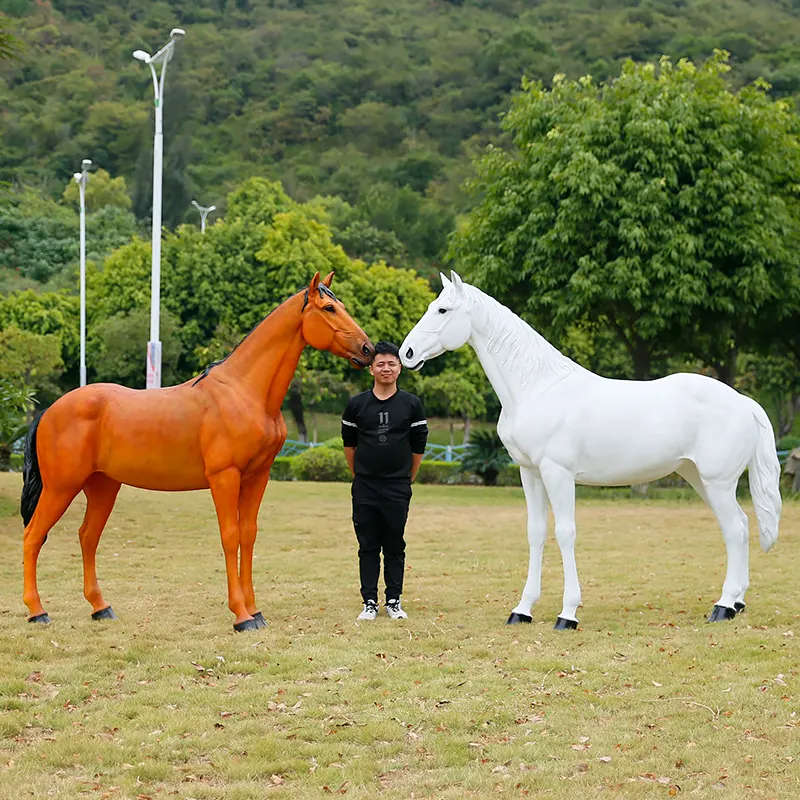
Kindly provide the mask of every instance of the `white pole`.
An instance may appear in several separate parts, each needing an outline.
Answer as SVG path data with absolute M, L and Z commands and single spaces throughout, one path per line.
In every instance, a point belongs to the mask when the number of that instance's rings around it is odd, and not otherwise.
M 160 303 L 161 218 L 162 210 L 163 124 L 163 106 L 161 101 L 163 96 L 155 96 L 155 125 L 153 171 L 152 243 L 151 302 L 150 337 L 148 342 L 146 384 L 146 389 L 157 389 L 161 387 Z M 161 88 L 167 63 L 162 66 Z
M 87 384 L 86 358 L 86 259 L 85 254 L 86 248 L 85 225 L 85 189 L 88 178 L 88 168 L 92 162 L 85 158 L 82 162 L 82 173 L 74 173 L 74 178 L 79 185 L 80 207 L 80 353 L 79 378 L 81 388 Z
M 142 61 L 150 66 L 154 88 L 155 124 L 154 143 L 153 176 L 152 240 L 151 305 L 150 336 L 147 347 L 146 372 L 146 389 L 156 389 L 161 387 L 162 346 L 160 339 L 160 283 L 163 150 L 163 114 L 165 77 L 167 66 L 172 55 L 176 36 L 186 35 L 184 30 L 176 28 L 170 32 L 170 41 L 153 56 L 141 50 L 134 51 L 134 58 Z M 161 64 L 160 81 L 155 68 L 157 63 Z

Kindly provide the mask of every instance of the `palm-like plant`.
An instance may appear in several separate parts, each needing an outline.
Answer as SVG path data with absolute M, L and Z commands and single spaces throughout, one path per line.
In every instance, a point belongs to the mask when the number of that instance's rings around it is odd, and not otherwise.
M 467 471 L 477 474 L 486 486 L 492 486 L 496 485 L 498 475 L 503 468 L 510 463 L 511 459 L 497 433 L 493 430 L 479 430 L 472 435 L 469 448 L 461 462 L 460 471 Z
M 33 407 L 35 397 L 33 391 L 23 384 L 13 383 L 6 379 L 0 379 L 0 471 L 9 471 L 11 454 L 15 443 L 25 434 L 29 426 L 28 413 Z

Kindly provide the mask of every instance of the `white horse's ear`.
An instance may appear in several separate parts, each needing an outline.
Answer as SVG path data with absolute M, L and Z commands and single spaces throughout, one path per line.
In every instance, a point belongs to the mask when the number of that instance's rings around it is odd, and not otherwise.
M 462 281 L 459 275 L 455 271 L 451 270 L 451 276 L 452 284 L 458 294 L 462 294 L 464 290 L 464 286 Z
M 442 284 L 443 289 L 447 287 L 451 282 L 443 272 L 440 272 L 440 277 Z

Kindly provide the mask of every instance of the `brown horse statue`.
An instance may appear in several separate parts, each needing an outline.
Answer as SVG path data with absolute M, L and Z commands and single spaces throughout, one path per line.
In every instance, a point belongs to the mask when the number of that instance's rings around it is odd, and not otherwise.
M 327 350 L 361 368 L 371 361 L 375 348 L 329 288 L 334 273 L 321 280 L 317 272 L 307 288 L 285 301 L 252 330 L 226 359 L 206 369 L 205 374 L 181 385 L 155 390 L 135 390 L 112 384 L 96 384 L 70 391 L 51 406 L 31 426 L 26 446 L 21 511 L 24 522 L 24 600 L 32 622 L 47 623 L 51 620 L 42 606 L 36 579 L 37 559 L 49 532 L 81 490 L 86 495 L 86 511 L 79 533 L 84 569 L 84 595 L 93 607 L 92 619 L 117 618 L 102 594 L 96 576 L 95 556 L 98 544 L 122 483 L 144 489 L 170 491 L 210 489 L 216 510 L 226 565 L 229 608 L 236 616 L 235 631 L 252 630 L 267 625 L 256 604 L 252 580 L 252 562 L 258 514 L 272 465 L 288 434 L 280 409 L 305 345 Z

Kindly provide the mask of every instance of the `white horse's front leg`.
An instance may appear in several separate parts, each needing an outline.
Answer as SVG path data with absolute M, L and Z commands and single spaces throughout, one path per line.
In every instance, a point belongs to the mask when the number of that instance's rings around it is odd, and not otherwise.
M 532 621 L 531 612 L 532 607 L 539 599 L 541 592 L 542 559 L 547 530 L 547 496 L 542 479 L 536 469 L 521 467 L 520 473 L 527 504 L 527 529 L 530 552 L 528 576 L 519 604 L 514 608 L 506 624 L 513 624 Z
M 577 627 L 576 612 L 581 603 L 581 593 L 574 552 L 574 547 L 576 536 L 575 513 L 575 484 L 573 475 L 565 469 L 549 459 L 544 459 L 538 467 L 554 513 L 556 538 L 561 552 L 564 574 L 563 608 L 555 624 L 555 629 L 573 629 Z

